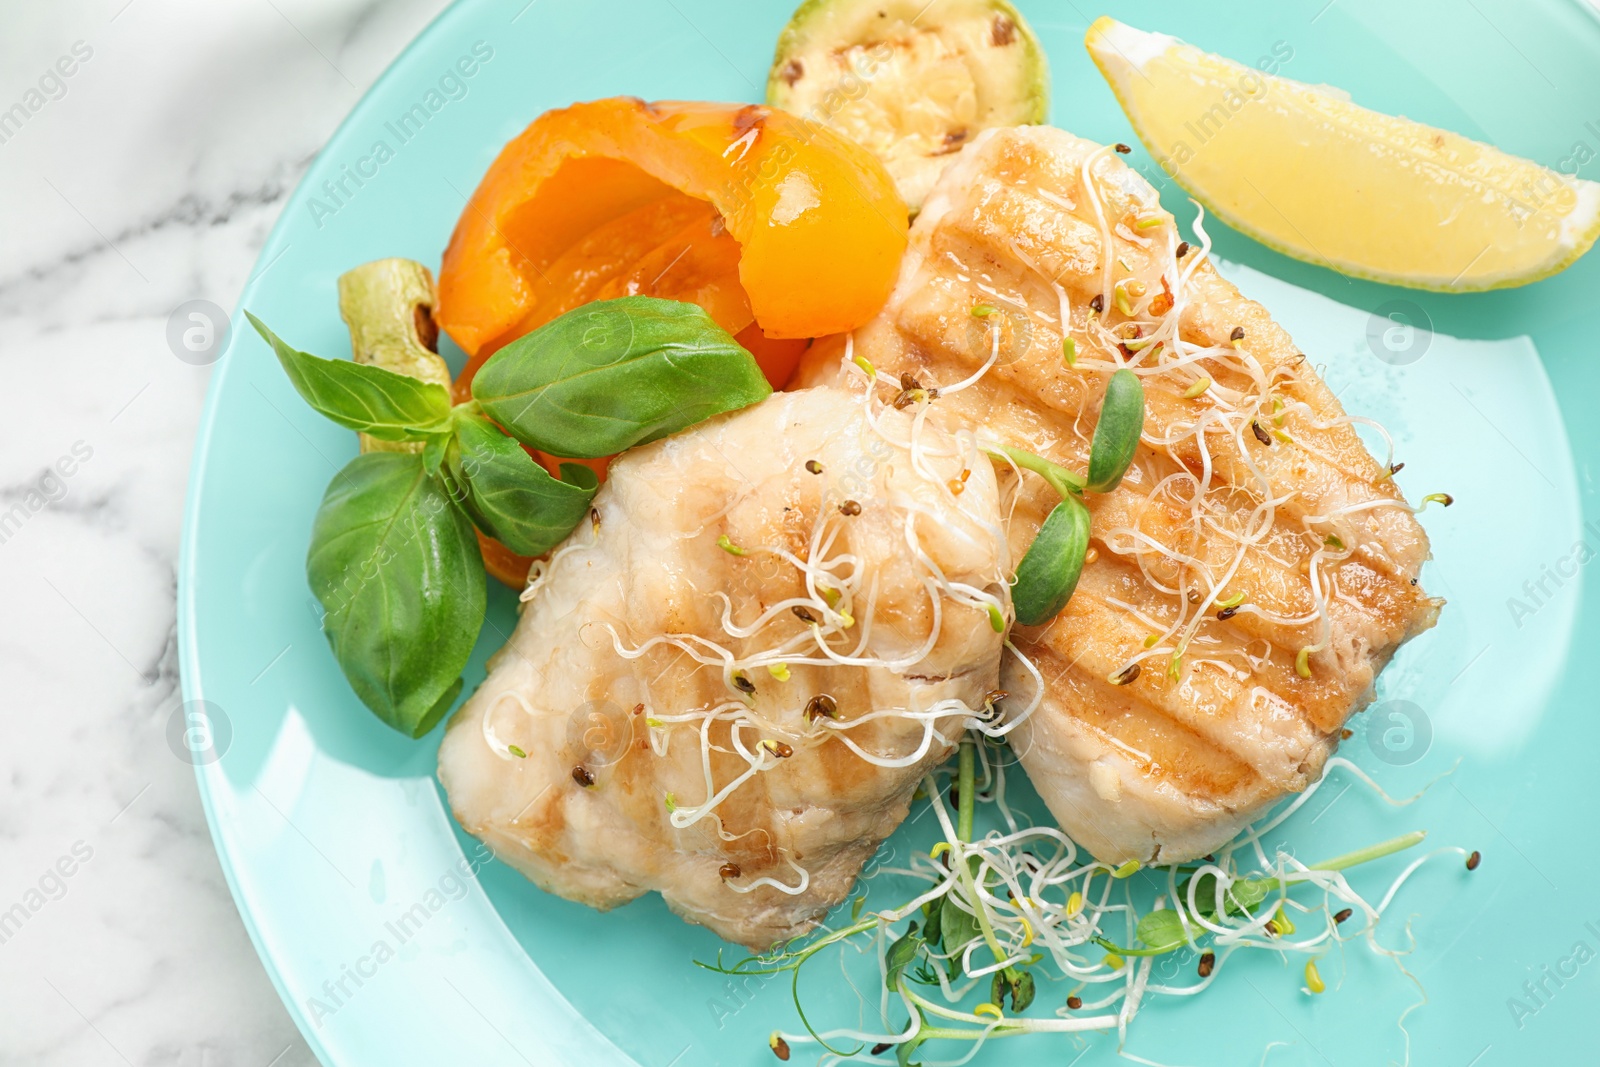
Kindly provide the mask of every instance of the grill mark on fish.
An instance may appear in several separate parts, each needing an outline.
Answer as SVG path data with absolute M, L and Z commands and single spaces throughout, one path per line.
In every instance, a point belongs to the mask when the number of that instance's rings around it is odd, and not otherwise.
M 1227 839 L 1246 816 L 1318 773 L 1346 717 L 1369 698 L 1371 682 L 1395 645 L 1431 625 L 1438 606 L 1414 583 L 1428 544 L 1395 485 L 1348 424 L 1313 425 L 1342 418 L 1343 411 L 1284 330 L 1205 263 L 1194 272 L 1186 289 L 1180 337 L 1201 346 L 1232 344 L 1235 331 L 1270 381 L 1278 368 L 1292 368 L 1296 380 L 1273 387 L 1286 409 L 1302 401 L 1313 412 L 1263 410 L 1235 415 L 1228 432 L 1205 433 L 1217 519 L 1239 532 L 1262 497 L 1252 462 L 1281 498 L 1272 532 L 1248 550 L 1216 599 L 1243 593 L 1244 604 L 1224 621 L 1212 606 L 1186 653 L 1182 687 L 1167 681 L 1165 658 L 1146 657 L 1138 680 L 1114 687 L 1104 677 L 1141 653 L 1147 629 L 1104 599 L 1113 588 L 1152 619 L 1171 619 L 1177 603 L 1144 583 L 1121 527 L 1132 528 L 1200 559 L 1219 580 L 1237 547 L 1210 528 L 1196 537 L 1186 502 L 1148 496 L 1156 482 L 1176 472 L 1198 477 L 1207 461 L 1193 435 L 1173 431 L 1213 405 L 1214 397 L 1180 398 L 1177 390 L 1147 389 L 1146 440 L 1179 437 L 1172 445 L 1142 444 L 1128 476 L 1114 493 L 1088 497 L 1097 559 L 1086 565 L 1077 593 L 1062 616 L 1036 632 L 1019 631 L 1015 640 L 1050 680 L 1046 702 L 1015 736 L 1036 741 L 1042 754 L 1023 761 L 1070 834 L 1078 831 L 1102 859 L 1146 858 L 1153 847 L 1167 861 L 1204 853 Z M 1102 292 L 1102 237 L 1079 183 L 1080 163 L 1098 148 L 1051 128 L 1029 128 L 985 133 L 946 173 L 916 223 L 899 283 L 884 314 L 856 334 L 856 350 L 889 376 L 908 370 L 932 385 L 969 377 L 992 355 L 988 333 L 975 336 L 969 309 L 1000 296 L 1026 310 L 1030 334 L 969 389 L 942 397 L 932 417 L 1000 438 L 1078 471 L 1085 466 L 1105 372 L 1083 366 L 1090 360 L 1146 362 L 1149 353 L 1117 354 L 1087 332 L 1090 299 Z M 1333 643 L 1313 658 L 1311 679 L 1295 671 L 1295 654 L 1321 637 L 1320 622 L 1278 623 L 1256 614 L 1258 608 L 1289 619 L 1314 614 L 1308 569 L 1331 526 L 1304 520 L 1372 501 L 1382 505 L 1347 514 L 1338 524 L 1351 555 L 1320 561 Z M 1094 170 L 1108 228 L 1160 210 L 1154 192 L 1108 153 Z M 1027 547 L 1056 496 L 1035 477 L 1022 477 L 1009 530 L 1014 559 Z M 1151 291 L 1165 291 L 1163 242 L 1142 245 L 1114 235 L 1115 279 L 1138 275 Z M 1246 648 L 1259 660 L 1243 683 L 1209 666 L 1195 682 L 1193 660 Z M 1061 357 L 1060 302 L 1052 281 L 1066 291 L 1078 365 L 1069 369 Z M 1213 389 L 1257 389 L 1250 376 L 1207 359 Z M 1250 430 L 1251 419 L 1290 438 L 1264 448 Z M 1086 777 L 1123 797 L 1115 803 L 1085 794 Z M 1152 552 L 1144 560 L 1156 575 L 1164 566 Z

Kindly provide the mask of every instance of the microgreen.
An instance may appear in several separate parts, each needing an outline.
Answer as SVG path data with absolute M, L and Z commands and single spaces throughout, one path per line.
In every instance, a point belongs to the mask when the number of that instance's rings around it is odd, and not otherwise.
M 1033 453 L 1007 445 L 1000 445 L 989 455 L 1041 476 L 1062 499 L 1049 513 L 1019 565 L 1011 588 L 1016 620 L 1022 625 L 1040 625 L 1055 617 L 1069 601 L 1078 583 L 1090 543 L 1090 513 L 1080 498 L 1085 491 L 1108 493 L 1120 483 L 1134 456 L 1142 431 L 1144 412 L 1143 388 L 1134 372 L 1120 368 L 1109 379 L 1090 453 L 1087 476 L 1078 474 Z
M 978 805 L 995 805 L 1006 820 L 1004 765 L 985 753 L 1002 751 L 976 729 L 961 738 L 953 766 L 925 779 L 918 795 L 937 810 L 944 835 L 928 852 L 914 857 L 911 871 L 935 890 L 918 910 L 909 904 L 863 915 L 864 894 L 851 901 L 848 925 L 732 963 L 696 963 L 719 973 L 742 977 L 787 975 L 804 1033 L 780 1034 L 789 1042 L 810 1040 L 838 1058 L 856 1057 L 873 1039 L 872 1057 L 893 1050 L 898 1063 L 912 1064 L 931 1041 L 983 1042 L 1028 1034 L 1116 1029 L 1138 1007 L 1132 984 L 1150 978 L 1150 958 L 1192 949 L 1201 980 L 1209 979 L 1230 953 L 1243 948 L 1304 953 L 1313 966 L 1305 972 L 1307 993 L 1327 988 L 1314 968 L 1320 945 L 1352 912 L 1334 912 L 1335 901 L 1354 899 L 1349 881 L 1331 889 L 1325 877 L 1418 845 L 1425 836 L 1418 831 L 1303 868 L 1261 858 L 1259 873 L 1245 876 L 1236 863 L 1260 848 L 1253 829 L 1201 865 L 1146 867 L 1134 860 L 1117 867 L 1081 859 L 1073 845 L 1043 827 L 1021 831 L 1032 842 L 1025 851 L 1015 832 L 977 831 Z M 828 949 L 853 945 L 879 964 L 885 991 L 882 1039 L 856 1029 L 820 1032 L 802 1004 L 799 978 L 804 965 Z M 1055 972 L 1080 984 L 1065 996 L 1068 1012 L 1085 1007 L 1080 990 L 1098 985 L 1125 1006 L 1100 1014 L 1064 1015 L 1051 983 Z M 1313 929 L 1310 941 L 1288 943 L 1291 894 L 1321 889 L 1321 906 L 1298 904 L 1304 917 L 1323 916 L 1328 934 Z M 1133 936 L 1127 948 L 1107 935 L 1126 921 Z M 1155 897 L 1151 906 L 1140 906 L 1141 893 L 1159 885 L 1176 887 Z M 1383 910 L 1363 903 L 1370 937 Z M 863 1044 L 851 1050 L 829 1044 L 846 1034 Z M 1026 1015 L 1042 992 L 1046 1011 Z M 1416 865 L 1412 863 L 1389 890 L 1388 898 Z M 945 774 L 954 810 L 943 804 Z M 1065 846 L 1051 855 L 1047 848 L 1052 839 Z
M 1085 488 L 1090 492 L 1107 493 L 1117 487 L 1132 461 L 1142 432 L 1144 416 L 1144 391 L 1137 375 L 1124 368 L 1115 372 L 1108 381 L 1099 419 L 1093 439 Z

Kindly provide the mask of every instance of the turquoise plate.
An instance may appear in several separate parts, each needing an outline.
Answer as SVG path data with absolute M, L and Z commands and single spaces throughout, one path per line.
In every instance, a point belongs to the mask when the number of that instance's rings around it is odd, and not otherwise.
M 1426 585 L 1450 601 L 1438 628 L 1402 650 L 1344 751 L 1394 795 L 1409 794 L 1449 771 L 1412 807 L 1393 808 L 1340 773 L 1284 829 L 1296 852 L 1311 860 L 1423 827 L 1433 842 L 1483 850 L 1483 867 L 1469 877 L 1456 857 L 1429 864 L 1402 890 L 1381 930 L 1387 944 L 1416 940 L 1404 972 L 1356 943 L 1322 961 L 1328 993 L 1303 995 L 1298 964 L 1237 957 L 1205 996 L 1150 1004 L 1122 1048 L 1145 1061 L 1190 1065 L 1377 1064 L 1402 1060 L 1406 1027 L 1413 1064 L 1474 1065 L 1595 1062 L 1593 1017 L 1600 977 L 1596 662 L 1600 621 L 1587 563 L 1600 548 L 1594 480 L 1599 451 L 1600 254 L 1527 289 L 1470 296 L 1424 295 L 1351 280 L 1280 257 L 1217 224 L 1212 228 L 1226 273 L 1273 311 L 1326 372 L 1347 407 L 1392 429 L 1409 496 L 1449 490 L 1458 503 L 1423 516 L 1435 543 Z M 733 984 L 690 963 L 715 956 L 719 941 L 674 919 L 654 896 L 606 916 L 543 894 L 484 853 L 453 824 L 433 774 L 438 734 L 410 742 L 379 724 L 351 695 L 324 642 L 302 568 L 312 516 L 328 479 L 355 451 L 355 437 L 312 414 L 249 328 L 237 329 L 214 375 L 195 454 L 178 583 L 184 697 L 210 709 L 215 748 L 198 761 L 200 790 L 227 879 L 264 964 L 311 1046 L 327 1067 L 767 1064 L 769 1031 L 799 1026 L 784 982 Z M 330 356 L 348 350 L 334 295 L 339 273 L 376 256 L 408 256 L 435 265 L 466 197 L 502 144 L 545 108 L 603 96 L 757 100 L 787 4 L 699 0 L 510 0 L 459 3 L 439 18 L 371 89 L 322 152 L 287 206 L 240 301 L 297 346 Z M 1600 19 L 1576 0 L 1190 2 L 1111 3 L 1109 14 L 1245 61 L 1276 55 L 1285 76 L 1346 87 L 1361 104 L 1440 125 L 1556 167 L 1585 165 L 1600 149 Z M 1134 139 L 1080 41 L 1100 8 L 1043 0 L 1021 4 L 1052 56 L 1055 123 L 1101 141 Z M 979 1064 L 1116 1063 L 1117 1036 L 1009 1040 L 984 1049 Z M 817 1018 L 855 1021 L 856 994 L 826 974 L 809 984 Z M 514 624 L 514 597 L 497 588 L 468 683 Z M 1138 150 L 1132 157 L 1187 225 L 1193 208 Z M 1393 857 L 1358 876 L 1359 886 L 1382 887 L 1406 861 Z M 902 856 L 921 838 L 913 825 L 887 844 Z M 1057 1007 L 1066 990 L 1045 985 L 1039 1007 Z M 888 901 L 896 887 L 877 879 L 874 900 Z

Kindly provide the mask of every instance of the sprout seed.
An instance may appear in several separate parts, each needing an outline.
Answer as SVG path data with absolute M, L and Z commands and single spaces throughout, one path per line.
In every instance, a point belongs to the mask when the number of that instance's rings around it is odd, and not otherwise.
M 856 516 L 861 514 L 862 510 L 862 506 L 857 501 L 851 500 L 847 500 L 838 506 L 840 513 L 846 516 Z
M 1475 849 L 1467 858 L 1465 864 L 1467 871 L 1473 871 L 1477 869 L 1481 862 L 1481 853 Z
M 1336 925 L 1341 924 L 1350 918 L 1353 914 L 1353 910 L 1349 908 L 1345 908 L 1336 913 L 1333 918 Z
M 815 722 L 817 718 L 838 719 L 838 709 L 836 701 L 830 694 L 818 694 L 809 700 L 805 709 L 805 714 L 808 722 Z
M 1230 341 L 1236 342 L 1244 339 L 1246 335 L 1244 328 L 1241 326 L 1235 326 L 1230 334 Z
M 814 475 L 819 475 L 824 471 L 822 466 L 816 459 L 812 459 L 805 462 L 805 469 L 810 473 Z
M 1203 375 L 1181 394 L 1184 399 L 1196 399 L 1208 391 L 1213 383 L 1211 377 Z
M 1319 994 L 1325 991 L 1326 986 L 1317 968 L 1314 960 L 1308 960 L 1305 966 L 1305 977 L 1307 990 L 1314 994 Z
M 971 308 L 970 313 L 973 317 L 980 318 L 986 318 L 995 313 L 997 309 L 993 305 L 985 304 L 980 304 Z
M 1076 995 L 1072 995 L 1067 998 L 1066 1005 L 1068 1009 L 1076 1010 L 1082 1007 L 1082 998 Z
M 717 545 L 726 552 L 735 556 L 743 556 L 747 554 L 746 550 L 734 544 L 726 534 L 722 534 L 717 541 Z
M 787 1042 L 776 1030 L 769 1038 L 769 1046 L 776 1057 L 781 1061 L 789 1061 L 791 1053 L 790 1048 Z
M 586 788 L 595 785 L 595 778 L 592 772 L 582 764 L 573 767 L 571 774 L 572 779 L 579 785 Z
M 807 607 L 800 605 L 796 605 L 791 608 L 792 613 L 802 621 L 808 624 L 816 624 L 818 621 L 815 615 Z
M 1068 367 L 1074 367 L 1076 362 L 1076 347 L 1075 340 L 1070 337 L 1065 337 L 1062 343 L 1063 357 Z
M 754 684 L 742 671 L 734 671 L 731 677 L 733 686 L 740 691 L 747 694 L 753 694 L 757 690 Z
M 1295 666 L 1296 672 L 1301 678 L 1308 679 L 1311 677 L 1311 672 L 1309 658 L 1311 650 L 1309 646 L 1299 650 L 1295 660 Z
M 1207 951 L 1201 955 L 1198 965 L 1198 973 L 1201 978 L 1207 978 L 1213 973 L 1216 961 L 1215 952 Z
M 1253 420 L 1250 425 L 1253 433 L 1257 440 L 1262 444 L 1270 447 L 1272 444 L 1272 437 L 1258 422 Z
M 1109 684 L 1120 686 L 1129 684 L 1138 678 L 1141 670 L 1139 663 L 1133 663 L 1108 677 Z
M 897 410 L 902 410 L 915 404 L 932 398 L 932 394 L 927 390 L 920 388 L 905 388 L 896 396 L 892 406 Z
M 732 861 L 722 864 L 719 870 L 720 877 L 724 880 L 740 877 L 742 873 L 740 866 Z
M 1114 150 L 1120 154 L 1128 154 L 1132 151 L 1131 146 L 1124 143 L 1119 142 L 1114 145 Z
M 1089 302 L 1090 311 L 1099 314 L 1104 312 L 1104 297 L 1103 293 L 1097 293 Z
M 517 745 L 511 744 L 513 745 L 508 745 L 508 751 L 514 756 L 520 759 L 524 759 L 527 757 L 527 753 Z
M 1190 249 L 1190 244 L 1186 241 L 1180 241 L 1175 252 L 1176 258 L 1181 259 L 1187 254 Z

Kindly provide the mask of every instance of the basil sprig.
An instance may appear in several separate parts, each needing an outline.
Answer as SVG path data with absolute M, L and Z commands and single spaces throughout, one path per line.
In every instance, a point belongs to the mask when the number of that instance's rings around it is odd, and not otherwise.
M 485 572 L 474 527 L 522 555 L 540 555 L 554 548 L 586 516 L 599 484 L 593 472 L 580 464 L 562 464 L 558 479 L 533 460 L 523 445 L 564 456 L 605 457 L 763 399 L 771 391 L 753 358 L 698 307 L 643 296 L 582 306 L 508 346 L 485 363 L 474 382 L 476 400 L 452 407 L 444 387 L 368 364 L 319 358 L 292 348 L 246 312 L 303 399 L 325 417 L 382 441 L 421 442 L 421 451 L 371 452 L 353 459 L 332 479 L 315 518 L 307 561 L 308 582 L 325 611 L 324 630 L 336 659 L 358 697 L 386 724 L 414 738 L 424 735 L 448 713 L 463 686 L 462 674 L 483 623 L 486 600 Z
M 1118 486 L 1134 457 L 1143 428 L 1144 400 L 1142 384 L 1134 373 L 1126 368 L 1115 371 L 1107 384 L 1097 427 L 1092 441 L 1087 478 L 1034 454 L 1005 445 L 994 455 L 1040 475 L 1063 499 L 1052 509 L 1017 568 L 1011 594 L 1017 622 L 1024 625 L 1040 625 L 1055 617 L 1070 599 L 1078 583 L 1090 540 L 1090 513 L 1080 499 L 1084 491 L 1109 492 Z

